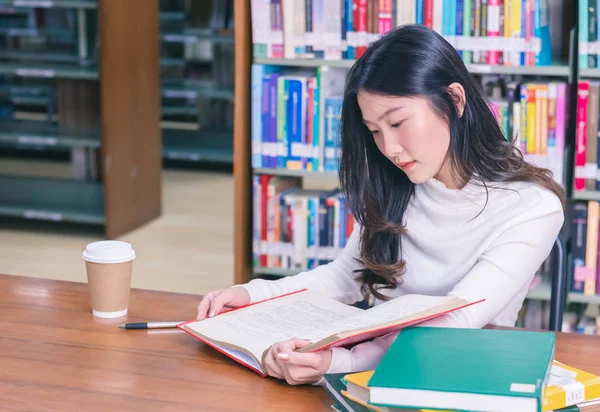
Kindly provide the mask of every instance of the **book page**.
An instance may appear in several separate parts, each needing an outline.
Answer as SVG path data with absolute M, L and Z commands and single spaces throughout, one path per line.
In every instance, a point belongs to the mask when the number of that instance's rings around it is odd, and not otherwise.
M 336 333 L 375 326 L 389 322 L 401 320 L 420 313 L 426 313 L 439 306 L 444 305 L 457 298 L 450 296 L 438 296 L 414 295 L 401 296 L 373 307 L 354 316 L 342 319 L 334 323 L 326 325 L 310 335 L 308 339 L 314 342 L 318 341 Z
M 285 297 L 272 300 L 223 314 L 186 325 L 192 330 L 212 340 L 225 343 L 247 349 L 260 360 L 263 352 L 274 343 L 294 338 L 303 338 L 312 334 L 315 329 L 335 323 L 348 317 L 363 312 L 361 309 L 341 303 L 323 295 L 312 293 L 307 291 Z

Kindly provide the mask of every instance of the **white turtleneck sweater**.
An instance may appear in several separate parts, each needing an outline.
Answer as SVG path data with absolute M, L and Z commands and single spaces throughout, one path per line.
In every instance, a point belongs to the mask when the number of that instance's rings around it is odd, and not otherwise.
M 532 278 L 550 252 L 563 223 L 564 215 L 560 201 L 554 194 L 532 183 L 490 184 L 487 206 L 485 188 L 471 182 L 461 189 L 449 189 L 438 180 L 432 179 L 416 186 L 414 195 L 405 213 L 406 234 L 402 236 L 402 247 L 406 268 L 402 283 L 394 290 L 385 289 L 381 292 L 393 298 L 406 294 L 451 295 L 473 301 L 485 299 L 485 301 L 426 322 L 420 326 L 479 328 L 488 325 L 514 326 Z M 358 268 L 360 226 L 356 226 L 345 248 L 333 262 L 297 275 L 272 281 L 255 279 L 244 285 L 254 302 L 305 288 L 323 292 L 335 299 L 349 304 L 362 300 L 359 284 L 355 282 L 353 270 Z M 396 333 L 356 345 L 352 349 L 334 348 L 329 373 L 356 372 L 375 368 L 397 335 Z

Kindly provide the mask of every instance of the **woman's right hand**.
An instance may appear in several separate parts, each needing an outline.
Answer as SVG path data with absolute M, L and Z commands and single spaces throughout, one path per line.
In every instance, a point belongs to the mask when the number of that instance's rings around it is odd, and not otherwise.
M 197 320 L 202 320 L 208 317 L 212 317 L 217 315 L 225 308 L 229 309 L 247 305 L 250 304 L 251 298 L 246 289 L 242 287 L 231 287 L 226 289 L 222 289 L 211 292 L 203 297 L 198 307 Z

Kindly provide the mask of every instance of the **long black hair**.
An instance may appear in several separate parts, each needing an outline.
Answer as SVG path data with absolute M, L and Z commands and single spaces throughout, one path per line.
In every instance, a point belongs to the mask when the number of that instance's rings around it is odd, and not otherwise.
M 386 299 L 377 289 L 384 288 L 396 288 L 405 270 L 401 244 L 404 229 L 403 218 L 414 190 L 414 185 L 405 174 L 381 153 L 364 123 L 357 99 L 358 91 L 394 96 L 414 96 L 425 97 L 435 112 L 448 123 L 450 135 L 450 143 L 447 155 L 454 177 L 463 182 L 476 178 L 484 185 L 488 182 L 502 182 L 519 181 L 534 182 L 554 192 L 565 205 L 563 189 L 553 180 L 551 172 L 524 162 L 522 155 L 511 140 L 506 139 L 481 89 L 466 67 L 454 47 L 435 31 L 423 25 L 409 25 L 396 28 L 376 40 L 350 69 L 345 86 L 341 120 L 341 153 L 339 173 L 341 189 L 356 220 L 362 228 L 360 236 L 360 261 L 363 267 L 357 271 L 364 296 L 371 294 L 380 299 Z M 463 86 L 465 99 L 463 111 L 459 117 L 457 106 L 459 96 L 452 93 L 448 86 L 456 82 Z

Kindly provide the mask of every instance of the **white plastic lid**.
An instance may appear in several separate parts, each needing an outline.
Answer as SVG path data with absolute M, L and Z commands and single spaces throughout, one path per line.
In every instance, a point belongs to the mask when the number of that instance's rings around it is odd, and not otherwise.
M 83 253 L 83 258 L 89 262 L 98 263 L 120 263 L 132 260 L 136 257 L 135 252 L 129 243 L 121 241 L 97 241 L 87 245 L 85 250 Z

